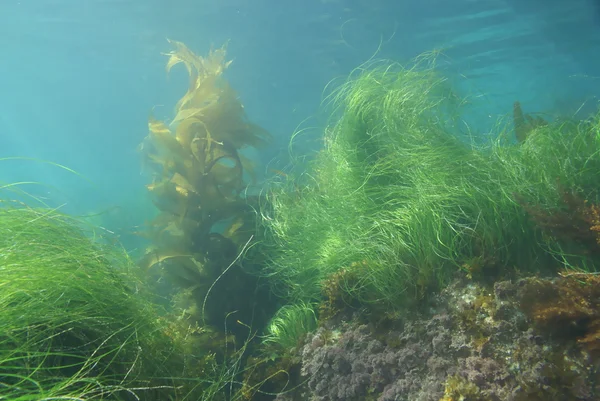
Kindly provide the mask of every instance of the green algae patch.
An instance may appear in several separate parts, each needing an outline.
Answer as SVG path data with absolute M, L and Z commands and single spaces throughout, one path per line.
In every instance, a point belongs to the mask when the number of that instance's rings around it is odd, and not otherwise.
M 368 306 L 387 313 L 407 306 L 441 288 L 459 274 L 491 281 L 517 273 L 554 272 L 561 268 L 579 266 L 588 270 L 597 269 L 597 255 L 582 248 L 578 237 L 560 238 L 548 231 L 555 222 L 551 217 L 562 211 L 560 223 L 573 226 L 573 234 L 586 232 L 595 239 L 596 218 L 573 220 L 570 209 L 598 203 L 599 154 L 597 118 L 587 121 L 555 120 L 528 126 L 526 137 L 516 142 L 512 125 L 499 122 L 488 145 L 474 142 L 461 114 L 461 101 L 443 76 L 425 58 L 408 68 L 392 63 L 373 63 L 357 70 L 328 98 L 333 106 L 332 124 L 324 131 L 324 146 L 304 174 L 286 180 L 271 190 L 263 221 L 269 244 L 273 244 L 265 274 L 273 281 L 275 290 L 292 302 L 324 302 L 327 315 L 335 313 L 332 308 Z
M 183 372 L 180 357 L 175 355 L 177 345 L 174 338 L 169 337 L 165 318 L 145 294 L 142 281 L 137 278 L 134 265 L 122 250 L 100 241 L 91 228 L 53 210 L 24 208 L 1 208 L 0 213 L 0 378 L 0 399 L 20 400 L 39 399 L 113 399 L 117 400 L 140 399 L 168 399 L 167 394 L 176 395 L 176 387 L 182 388 L 178 378 Z

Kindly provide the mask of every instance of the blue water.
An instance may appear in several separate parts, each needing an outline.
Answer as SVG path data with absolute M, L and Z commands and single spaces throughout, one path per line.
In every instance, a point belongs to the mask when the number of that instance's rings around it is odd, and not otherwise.
M 600 4 L 595 0 L 221 0 L 1 0 L 0 11 L 0 158 L 17 156 L 55 162 L 79 172 L 85 179 L 58 167 L 34 160 L 0 161 L 0 182 L 41 182 L 45 185 L 22 184 L 25 189 L 74 214 L 109 210 L 104 217 L 106 225 L 129 227 L 142 222 L 154 209 L 144 195 L 148 177 L 141 174 L 141 163 L 136 148 L 147 133 L 147 117 L 154 106 L 158 117 L 168 118 L 176 101 L 185 91 L 186 74 L 178 69 L 167 78 L 163 53 L 171 50 L 165 38 L 182 41 L 199 54 L 206 54 L 212 45 L 217 47 L 229 40 L 228 55 L 235 61 L 226 75 L 241 98 L 251 119 L 269 130 L 275 139 L 272 147 L 254 156 L 266 163 L 274 159 L 285 163 L 289 138 L 298 127 L 307 127 L 317 134 L 323 127 L 327 115 L 319 108 L 324 87 L 332 79 L 343 76 L 373 56 L 405 62 L 423 52 L 438 49 L 444 51 L 438 62 L 469 102 L 464 119 L 475 133 L 487 134 L 498 117 L 510 114 L 514 100 L 520 100 L 525 111 L 573 115 L 577 110 L 582 118 L 597 108 L 600 91 Z M 309 135 L 296 147 L 299 154 L 313 151 L 319 147 L 318 135 Z

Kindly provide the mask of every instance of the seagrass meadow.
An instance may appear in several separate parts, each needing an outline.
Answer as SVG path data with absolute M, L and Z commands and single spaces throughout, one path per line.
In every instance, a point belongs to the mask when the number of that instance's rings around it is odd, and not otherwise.
M 329 89 L 323 107 L 332 115 L 322 135 L 323 145 L 308 163 L 300 162 L 261 183 L 255 177 L 259 161 L 248 159 L 246 150 L 268 148 L 272 137 L 250 119 L 225 74 L 230 65 L 224 46 L 201 58 L 180 42 L 172 41 L 166 71 L 182 65 L 190 81 L 169 122 L 150 117 L 140 153 L 151 174 L 147 190 L 157 212 L 142 231 L 148 245 L 140 258 L 133 258 L 103 229 L 13 192 L 4 192 L 0 216 L 0 400 L 434 400 L 595 400 L 599 395 L 600 317 L 596 275 L 600 264 L 600 112 L 583 120 L 562 116 L 528 114 L 517 100 L 485 144 L 466 125 L 465 102 L 428 54 L 405 65 L 389 61 L 372 61 L 356 69 L 340 84 Z M 2 190 L 19 188 L 17 184 L 5 184 Z
M 324 292 L 331 291 L 331 303 L 336 296 L 355 300 L 360 304 L 392 311 L 420 299 L 462 271 L 469 276 L 494 277 L 514 274 L 549 273 L 566 268 L 595 271 L 598 226 L 597 215 L 599 164 L 597 115 L 581 122 L 562 118 L 546 122 L 538 117 L 524 116 L 519 104 L 515 103 L 514 124 L 499 125 L 495 139 L 487 145 L 474 145 L 466 134 L 455 128 L 461 125 L 461 100 L 454 95 L 446 80 L 422 60 L 409 69 L 393 63 L 374 63 L 360 68 L 329 97 L 336 118 L 324 135 L 324 147 L 304 174 L 268 192 L 268 212 L 263 220 L 268 243 L 276 244 L 265 271 L 285 297 L 291 300 L 320 301 Z

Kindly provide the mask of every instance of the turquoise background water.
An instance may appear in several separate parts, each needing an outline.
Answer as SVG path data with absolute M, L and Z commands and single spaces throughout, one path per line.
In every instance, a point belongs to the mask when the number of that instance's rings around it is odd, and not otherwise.
M 600 7 L 596 0 L 302 0 L 231 0 L 213 1 L 191 0 L 1 0 L 0 15 L 0 157 L 22 157 L 52 161 L 75 170 L 87 179 L 50 165 L 32 160 L 0 160 L 0 182 L 42 182 L 43 186 L 23 183 L 22 187 L 71 213 L 103 212 L 102 221 L 111 229 L 125 233 L 154 211 L 144 192 L 149 178 L 143 174 L 136 148 L 146 135 L 148 114 L 155 107 L 156 116 L 168 118 L 178 97 L 185 92 L 187 79 L 181 69 L 166 77 L 164 52 L 171 50 L 165 38 L 182 41 L 200 55 L 229 41 L 228 54 L 234 62 L 226 75 L 241 98 L 251 119 L 267 128 L 275 136 L 273 147 L 253 156 L 266 164 L 276 159 L 277 165 L 286 164 L 289 137 L 299 127 L 309 128 L 311 133 L 295 144 L 297 153 L 309 153 L 319 148 L 318 134 L 327 117 L 319 106 L 326 83 L 349 72 L 373 56 L 405 62 L 423 52 L 438 49 L 443 51 L 438 64 L 469 102 L 464 119 L 475 134 L 487 135 L 499 117 L 510 115 L 513 101 L 520 100 L 525 111 L 584 116 L 596 110 L 600 84 Z

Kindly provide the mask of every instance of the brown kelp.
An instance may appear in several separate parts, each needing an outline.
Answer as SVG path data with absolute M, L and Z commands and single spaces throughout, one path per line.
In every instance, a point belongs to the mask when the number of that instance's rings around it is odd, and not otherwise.
M 247 190 L 253 176 L 253 164 L 243 153 L 245 148 L 259 148 L 267 144 L 270 137 L 264 129 L 249 121 L 235 92 L 222 75 L 232 62 L 227 60 L 225 47 L 211 51 L 206 58 L 197 56 L 181 42 L 169 41 L 175 49 L 168 53 L 167 72 L 180 63 L 184 66 L 189 76 L 189 86 L 186 93 L 176 104 L 173 118 L 168 124 L 151 116 L 148 123 L 149 134 L 140 147 L 144 156 L 154 169 L 153 182 L 146 187 L 160 213 L 150 224 L 148 234 L 152 244 L 142 263 L 148 269 L 159 266 L 190 296 L 188 311 L 191 319 L 243 337 L 249 335 L 247 327 L 255 325 L 253 319 L 257 293 L 257 280 L 243 271 L 239 256 L 247 248 L 254 233 L 256 197 Z
M 521 105 L 519 101 L 515 101 L 513 105 L 513 117 L 515 136 L 518 142 L 521 143 L 525 141 L 527 137 L 532 131 L 538 127 L 546 126 L 548 124 L 542 117 L 538 116 L 534 116 L 527 114 L 523 112 Z

